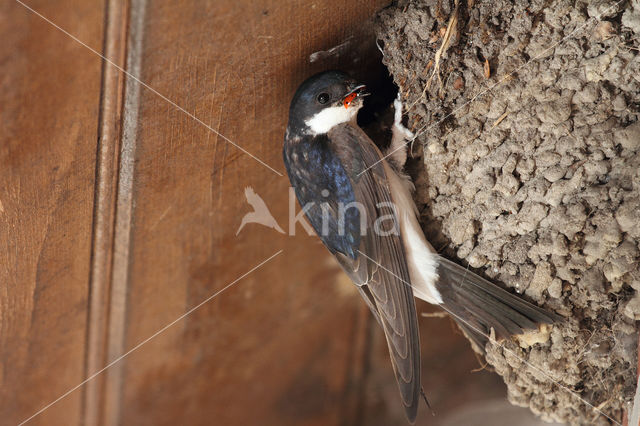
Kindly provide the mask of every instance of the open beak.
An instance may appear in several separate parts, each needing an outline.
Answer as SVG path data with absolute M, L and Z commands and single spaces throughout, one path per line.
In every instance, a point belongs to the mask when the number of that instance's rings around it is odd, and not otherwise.
M 355 87 L 347 93 L 343 99 L 343 104 L 345 108 L 349 108 L 349 107 L 356 98 L 363 97 L 371 94 L 365 91 L 366 87 L 364 84 L 362 84 Z

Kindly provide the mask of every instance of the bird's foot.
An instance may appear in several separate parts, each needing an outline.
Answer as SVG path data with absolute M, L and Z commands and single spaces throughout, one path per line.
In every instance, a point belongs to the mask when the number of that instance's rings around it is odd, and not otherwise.
M 400 133 L 402 137 L 406 140 L 408 140 L 414 137 L 414 134 L 407 128 L 402 124 L 403 110 L 403 105 L 400 99 L 400 92 L 398 92 L 398 95 L 394 101 L 394 116 L 393 131 Z
M 405 165 L 407 158 L 407 144 L 414 136 L 413 132 L 412 132 L 402 124 L 403 109 L 403 105 L 400 99 L 400 91 L 397 97 L 394 101 L 394 122 L 392 126 L 392 138 L 391 143 L 386 153 L 398 170 L 401 170 Z

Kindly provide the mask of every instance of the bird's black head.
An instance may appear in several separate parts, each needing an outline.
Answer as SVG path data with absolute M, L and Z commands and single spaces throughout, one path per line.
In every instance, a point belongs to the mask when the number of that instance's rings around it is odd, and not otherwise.
M 302 83 L 294 95 L 290 106 L 288 130 L 298 133 L 321 134 L 328 132 L 333 126 L 341 123 L 354 120 L 358 111 L 362 106 L 362 97 L 368 94 L 364 91 L 366 87 L 342 71 L 326 71 L 314 75 Z

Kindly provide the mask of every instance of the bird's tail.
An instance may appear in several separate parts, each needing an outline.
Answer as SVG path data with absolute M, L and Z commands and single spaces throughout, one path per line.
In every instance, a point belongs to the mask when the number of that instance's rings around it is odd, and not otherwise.
M 454 318 L 463 331 L 478 347 L 483 352 L 493 328 L 497 339 L 508 338 L 513 335 L 520 335 L 529 330 L 538 330 L 541 324 L 550 324 L 560 321 L 562 317 L 538 307 L 503 289 L 457 264 L 439 256 L 438 272 L 440 277 L 436 285 L 443 300 L 443 306 Z

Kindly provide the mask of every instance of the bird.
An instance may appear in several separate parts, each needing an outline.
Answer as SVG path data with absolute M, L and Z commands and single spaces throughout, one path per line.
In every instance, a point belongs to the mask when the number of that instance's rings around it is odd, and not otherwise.
M 368 93 L 365 85 L 340 70 L 329 70 L 311 76 L 300 85 L 291 100 L 283 147 L 283 159 L 289 179 L 301 207 L 319 238 L 353 282 L 384 332 L 401 399 L 409 424 L 415 422 L 422 389 L 421 381 L 420 344 L 415 297 L 441 307 L 451 314 L 472 344 L 482 351 L 489 338 L 505 339 L 561 321 L 561 316 L 543 309 L 505 290 L 458 264 L 439 255 L 426 239 L 418 220 L 418 210 L 413 200 L 413 184 L 403 170 L 407 157 L 405 140 L 413 134 L 401 124 L 402 112 L 400 99 L 394 102 L 395 114 L 390 147 L 383 153 L 357 124 L 357 115 Z

